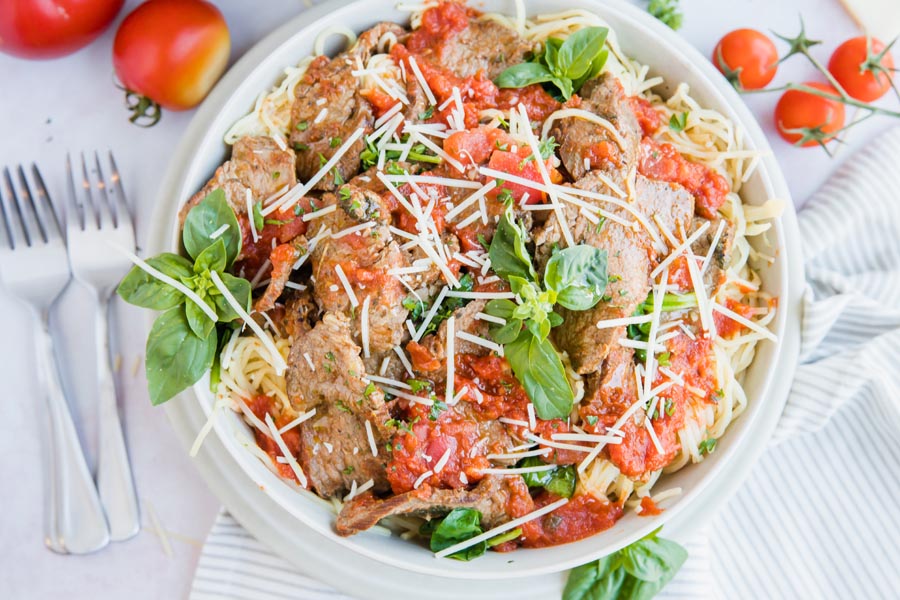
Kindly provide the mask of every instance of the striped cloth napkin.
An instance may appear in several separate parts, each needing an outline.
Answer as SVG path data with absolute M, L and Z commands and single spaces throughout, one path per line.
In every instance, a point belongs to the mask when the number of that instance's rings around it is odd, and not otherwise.
M 900 548 L 900 418 L 900 193 L 900 128 L 895 128 L 847 160 L 799 214 L 807 277 L 802 328 L 801 362 L 784 412 L 768 449 L 736 496 L 687 545 L 691 558 L 661 594 L 660 598 L 893 598 L 900 589 L 900 571 L 895 564 Z M 245 532 L 226 512 L 213 527 L 200 558 L 190 599 L 225 598 L 341 598 L 326 585 L 303 576 Z

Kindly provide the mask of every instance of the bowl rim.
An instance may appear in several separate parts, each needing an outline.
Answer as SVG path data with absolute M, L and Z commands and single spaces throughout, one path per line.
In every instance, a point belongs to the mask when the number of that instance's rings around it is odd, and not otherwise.
M 580 0 L 595 5 L 598 12 L 613 10 L 674 48 L 696 73 L 707 91 L 733 112 L 731 116 L 744 130 L 751 144 L 764 153 L 759 167 L 769 192 L 788 201 L 786 210 L 778 222 L 779 259 L 786 263 L 782 268 L 780 305 L 782 309 L 776 320 L 779 339 L 770 361 L 770 367 L 777 366 L 779 386 L 774 385 L 775 374 L 767 375 L 756 401 L 767 405 L 744 418 L 753 417 L 739 438 L 733 440 L 727 456 L 720 460 L 669 510 L 640 527 L 615 545 L 622 547 L 678 516 L 693 504 L 710 501 L 707 491 L 711 483 L 721 479 L 739 450 L 747 447 L 751 432 L 769 437 L 782 410 L 799 352 L 799 292 L 802 279 L 802 259 L 795 213 L 785 181 L 758 123 L 737 94 L 693 46 L 640 9 L 620 0 Z M 296 43 L 321 21 L 335 12 L 369 4 L 364 0 L 332 0 L 306 10 L 258 42 L 229 70 L 194 116 L 172 158 L 159 192 L 148 242 L 149 249 L 155 252 L 173 249 L 173 231 L 177 231 L 177 207 L 186 199 L 181 193 L 196 155 L 194 149 L 238 88 L 269 55 L 285 45 Z M 492 579 L 521 577 L 521 571 L 497 570 L 461 570 L 452 566 L 453 561 L 435 561 L 435 567 L 416 565 L 369 549 L 334 533 L 292 506 L 298 495 L 287 485 L 267 486 L 273 474 L 249 452 L 234 453 L 234 444 L 224 444 L 254 487 L 258 486 L 282 508 L 311 529 L 356 553 L 393 566 L 426 574 L 465 579 Z M 572 567 L 606 553 L 606 549 L 586 553 L 579 558 L 552 562 L 546 566 L 528 570 L 529 574 L 551 573 Z M 208 415 L 211 409 L 211 394 L 202 392 L 202 383 L 181 394 L 178 403 L 194 402 Z M 172 400 L 166 410 L 170 417 L 177 414 Z M 739 474 L 741 481 L 750 471 L 746 465 Z M 216 434 L 221 435 L 221 419 L 217 419 Z M 763 451 L 757 439 L 755 454 Z M 762 425 L 757 424 L 764 415 L 769 416 Z M 552 547 L 539 552 L 552 552 Z

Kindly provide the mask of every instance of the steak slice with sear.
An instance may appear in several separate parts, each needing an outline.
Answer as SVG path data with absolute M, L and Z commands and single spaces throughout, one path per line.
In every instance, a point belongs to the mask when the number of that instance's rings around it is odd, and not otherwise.
M 505 477 L 490 475 L 484 478 L 471 490 L 463 488 L 457 489 L 436 489 L 426 484 L 415 490 L 383 499 L 378 499 L 372 494 L 363 494 L 345 503 L 337 518 L 336 527 L 337 533 L 342 536 L 348 536 L 369 529 L 388 516 L 397 515 L 410 515 L 422 517 L 441 517 L 456 508 L 468 508 L 478 510 L 482 516 L 481 524 L 486 530 L 508 520 L 506 509 L 513 487 L 525 485 L 521 477 Z
M 578 181 L 593 169 L 600 169 L 610 176 L 616 184 L 623 187 L 629 171 L 637 166 L 641 129 L 630 103 L 618 79 L 613 74 L 605 74 L 599 78 L 588 81 L 581 89 L 580 94 L 582 98 L 581 109 L 597 115 L 607 120 L 614 126 L 618 136 L 598 124 L 580 117 L 568 117 L 555 122 L 550 131 L 559 145 L 558 151 L 562 162 L 572 179 Z M 588 167 L 584 164 L 587 158 Z
M 609 281 L 605 296 L 594 308 L 584 311 L 558 310 L 564 319 L 563 323 L 551 331 L 557 347 L 568 352 L 573 367 L 578 373 L 585 374 L 597 371 L 607 354 L 625 334 L 625 326 L 597 329 L 597 321 L 629 317 L 645 299 L 651 289 L 650 274 L 658 255 L 650 236 L 642 225 L 635 229 L 609 219 L 598 226 L 586 219 L 574 205 L 565 204 L 566 219 L 576 243 L 587 244 L 607 251 L 607 270 Z M 670 232 L 690 225 L 693 212 L 693 196 L 680 186 L 650 180 L 638 175 L 635 186 L 636 200 L 634 207 L 648 219 L 655 214 Z M 554 215 L 534 235 L 539 265 L 545 263 L 554 244 L 562 239 L 559 223 Z M 608 189 L 595 174 L 590 174 L 576 183 L 575 187 L 608 194 Z M 609 212 L 622 219 L 631 222 L 635 217 L 623 208 L 615 206 L 604 206 Z
M 189 211 L 215 189 L 221 188 L 224 192 L 228 203 L 238 216 L 247 214 L 247 191 L 249 189 L 253 203 L 264 200 L 286 186 L 291 187 L 296 184 L 296 176 L 294 170 L 294 153 L 290 150 L 282 150 L 270 136 L 248 136 L 240 139 L 233 145 L 231 158 L 216 169 L 215 173 L 202 189 L 191 197 L 182 208 L 179 214 L 179 219 L 182 226 Z

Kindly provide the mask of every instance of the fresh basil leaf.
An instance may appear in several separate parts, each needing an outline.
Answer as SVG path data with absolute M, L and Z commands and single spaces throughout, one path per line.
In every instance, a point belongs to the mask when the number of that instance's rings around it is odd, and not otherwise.
M 521 88 L 535 83 L 539 83 L 551 81 L 554 76 L 546 66 L 539 63 L 527 62 L 514 65 L 506 69 L 495 79 L 494 83 L 500 88 Z
M 175 307 L 185 301 L 184 295 L 174 288 L 150 275 L 135 265 L 118 285 L 117 292 L 120 297 L 127 302 L 137 306 L 161 311 Z M 152 267 L 176 280 L 192 275 L 191 263 L 183 257 L 172 253 L 163 253 L 145 261 Z
M 582 87 L 588 80 L 593 79 L 599 75 L 605 65 L 608 58 L 608 51 L 604 48 L 594 59 L 591 64 L 591 68 L 581 77 L 573 81 L 573 87 L 576 92 L 581 90 Z
M 679 114 L 677 113 L 671 115 L 669 122 L 669 127 L 672 131 L 679 132 L 683 131 L 687 125 L 688 112 L 683 112 Z
M 562 596 L 562 600 L 593 600 L 592 589 L 600 578 L 597 561 L 593 561 L 570 570 Z
M 482 515 L 480 511 L 467 508 L 456 508 L 447 515 L 433 531 L 431 535 L 430 548 L 434 553 L 481 534 L 483 532 L 480 523 Z M 483 541 L 474 545 L 450 555 L 448 557 L 466 561 L 479 557 L 486 551 L 487 543 Z
M 197 337 L 190 328 L 184 309 L 177 307 L 164 312 L 154 323 L 147 338 L 145 367 L 151 401 L 153 405 L 162 404 L 197 381 L 211 367 L 217 344 L 217 338 L 214 330 L 205 338 Z
M 559 356 L 549 339 L 542 340 L 534 336 L 528 329 L 524 329 L 515 341 L 504 346 L 504 353 L 514 373 L 534 405 L 537 416 L 545 420 L 568 417 L 574 401 L 574 396 Z
M 561 71 L 561 75 L 573 80 L 581 77 L 590 70 L 594 59 L 603 49 L 608 32 L 606 27 L 585 27 L 569 35 L 560 47 L 558 53 L 558 64 Z
M 245 279 L 234 276 L 228 273 L 221 273 L 220 276 L 225 286 L 231 293 L 240 305 L 245 310 L 249 312 L 251 300 L 251 287 L 250 282 Z M 212 299 L 220 322 L 229 322 L 239 318 L 239 316 L 216 287 L 209 291 Z
M 556 312 L 550 312 L 548 315 L 548 319 L 552 327 L 556 327 L 560 325 L 564 322 L 564 318 Z
M 549 81 L 558 88 L 563 99 L 564 100 L 569 100 L 574 92 L 573 82 L 569 79 L 564 77 L 554 77 Z
M 205 248 L 216 242 L 209 236 L 225 225 L 229 227 L 217 238 L 224 241 L 226 249 L 226 264 L 231 265 L 240 252 L 242 240 L 240 226 L 233 210 L 227 202 L 224 191 L 220 188 L 213 191 L 189 211 L 185 220 L 182 237 L 185 248 L 190 256 L 196 259 Z
M 227 252 L 224 240 L 217 238 L 214 243 L 206 247 L 196 258 L 193 268 L 194 273 L 198 274 L 210 271 L 222 271 L 226 268 L 227 258 Z
M 617 552 L 571 570 L 561 600 L 619 600 L 619 594 L 626 574 L 620 567 L 621 561 Z
M 544 285 L 558 293 L 557 302 L 569 310 L 586 310 L 592 308 L 601 298 L 607 285 L 607 251 L 587 245 L 578 245 L 556 252 L 547 263 L 544 276 Z
M 490 548 L 518 538 L 522 533 L 522 528 L 516 528 L 500 534 L 487 540 L 486 543 L 487 547 Z
M 516 308 L 516 304 L 512 301 L 507 299 L 492 299 L 485 306 L 485 312 L 490 315 L 502 318 L 508 320 L 512 317 L 513 312 Z
M 556 38 L 550 38 L 545 41 L 545 46 L 543 58 L 544 63 L 552 74 L 558 76 L 563 76 L 566 74 L 561 70 L 559 69 L 558 54 L 559 49 L 563 42 Z
M 253 211 L 252 218 L 253 218 L 254 226 L 257 232 L 261 232 L 265 225 L 266 221 L 262 214 L 262 202 L 258 201 L 252 207 Z
M 623 561 L 623 570 L 631 576 L 623 588 L 623 592 L 627 590 L 627 597 L 633 600 L 650 600 L 663 589 L 676 574 L 686 560 L 688 555 L 686 550 L 675 542 L 661 538 L 655 538 L 644 545 L 649 546 L 648 552 L 659 558 L 658 564 L 663 565 L 655 579 L 649 580 L 634 576 L 627 568 L 627 562 Z
M 205 339 L 215 327 L 215 323 L 193 300 L 185 303 L 185 314 L 189 326 L 192 332 L 201 339 Z
M 494 341 L 499 344 L 508 344 L 515 341 L 522 329 L 523 322 L 519 319 L 509 319 L 505 325 L 497 327 L 491 328 L 490 333 Z
M 564 465 L 551 470 L 522 474 L 524 481 L 528 487 L 541 487 L 558 496 L 571 498 L 574 493 L 576 481 L 575 468 L 571 465 Z M 528 457 L 518 462 L 516 467 L 528 467 L 546 465 L 539 457 Z
M 520 277 L 529 281 L 535 281 L 537 277 L 525 244 L 525 235 L 524 228 L 517 224 L 511 209 L 507 208 L 501 217 L 490 246 L 489 253 L 492 268 L 500 277 L 509 280 L 511 276 Z

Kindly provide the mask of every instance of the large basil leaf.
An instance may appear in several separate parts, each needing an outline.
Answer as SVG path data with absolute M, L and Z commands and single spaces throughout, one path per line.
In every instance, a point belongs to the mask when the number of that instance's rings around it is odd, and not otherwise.
M 574 396 L 559 356 L 549 339 L 539 339 L 526 328 L 521 331 L 517 339 L 504 347 L 504 353 L 514 373 L 534 405 L 537 416 L 545 420 L 557 418 L 566 419 L 572 408 Z
M 554 74 L 543 64 L 531 62 L 526 62 L 515 65 L 504 70 L 495 80 L 495 84 L 500 88 L 521 88 L 536 83 L 549 82 L 554 78 Z
M 467 508 L 455 508 L 433 529 L 430 542 L 430 547 L 433 552 L 437 552 L 483 533 L 480 523 L 482 515 L 480 511 Z M 487 547 L 486 541 L 479 543 L 449 555 L 450 558 L 467 561 L 483 555 Z
M 563 600 L 650 600 L 674 577 L 687 558 L 687 552 L 677 543 L 657 537 L 658 530 L 617 552 L 572 570 L 563 593 Z
M 190 256 L 195 259 L 200 255 L 203 250 L 217 241 L 209 237 L 224 225 L 228 225 L 226 231 L 217 238 L 223 240 L 226 248 L 226 264 L 231 265 L 240 252 L 242 243 L 241 230 L 235 213 L 228 203 L 223 189 L 216 189 L 209 194 L 199 203 L 189 211 L 185 220 L 182 237 L 185 248 Z
M 214 329 L 206 338 L 197 337 L 191 330 L 186 318 L 184 309 L 177 307 L 167 311 L 157 318 L 150 331 L 146 347 L 146 373 L 151 401 L 153 405 L 162 404 L 200 379 L 204 372 L 211 367 L 217 344 L 217 340 Z
M 590 69 L 581 77 L 572 82 L 575 90 L 580 90 L 581 88 L 588 80 L 593 79 L 599 75 L 605 65 L 608 58 L 608 51 L 604 48 L 592 61 Z
M 603 49 L 608 31 L 606 27 L 585 27 L 569 35 L 558 50 L 557 62 L 562 75 L 572 80 L 580 78 L 590 70 L 594 59 Z
M 228 273 L 221 273 L 220 276 L 225 286 L 231 293 L 243 309 L 248 312 L 250 311 L 251 295 L 252 289 L 249 281 L 245 279 L 231 275 Z M 239 315 L 234 310 L 217 288 L 212 288 L 209 293 L 214 303 L 219 322 L 229 322 L 239 318 Z
M 195 302 L 191 301 L 185 303 L 185 315 L 189 326 L 192 332 L 201 339 L 205 339 L 215 327 L 215 323 Z M 208 300 L 204 298 L 204 301 Z
M 515 222 L 515 218 L 510 208 L 507 209 L 500 219 L 489 249 L 492 269 L 501 277 L 508 280 L 512 276 L 520 277 L 529 281 L 535 281 L 537 277 L 525 244 L 525 234 L 523 228 Z
M 545 269 L 544 282 L 547 287 L 557 292 L 556 302 L 571 310 L 586 310 L 592 308 L 603 296 L 607 283 L 607 251 L 587 245 L 578 245 L 557 252 L 550 258 Z
M 166 310 L 174 307 L 185 301 L 184 295 L 173 287 L 160 281 L 147 273 L 139 267 L 134 266 L 120 283 L 117 289 L 118 295 L 125 301 L 140 307 L 158 310 Z M 178 255 L 170 253 L 164 253 L 145 261 L 152 267 L 176 280 L 193 275 L 190 261 Z

